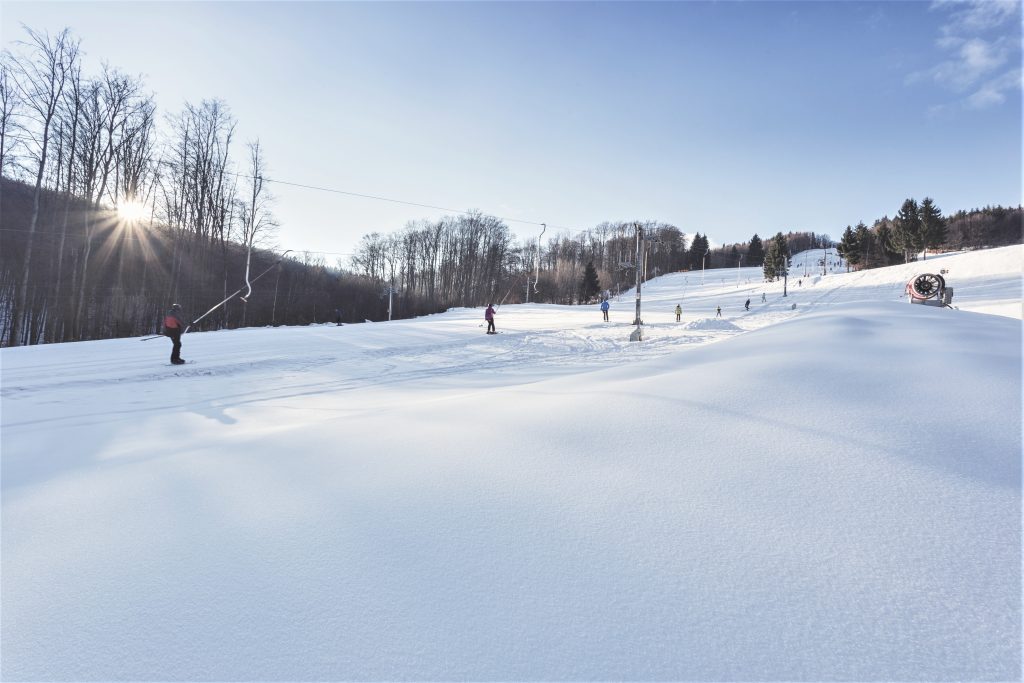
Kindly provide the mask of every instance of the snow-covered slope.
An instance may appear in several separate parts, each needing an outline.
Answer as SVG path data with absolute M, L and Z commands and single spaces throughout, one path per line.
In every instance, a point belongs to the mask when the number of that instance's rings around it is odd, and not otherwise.
M 0 351 L 2 370 L 1 676 L 6 680 L 653 679 L 745 680 L 812 679 L 1019 679 L 1021 674 L 1021 321 L 1019 246 L 862 273 L 790 278 L 788 296 L 750 269 L 672 274 L 643 286 L 646 342 L 630 344 L 632 293 L 613 302 L 612 323 L 602 323 L 597 307 L 503 306 L 496 336 L 484 336 L 480 308 L 385 324 L 226 331 L 185 336 L 183 355 L 196 363 L 174 369 L 166 341 L 114 340 Z M 900 298 L 910 275 L 946 268 L 959 311 L 905 305 Z

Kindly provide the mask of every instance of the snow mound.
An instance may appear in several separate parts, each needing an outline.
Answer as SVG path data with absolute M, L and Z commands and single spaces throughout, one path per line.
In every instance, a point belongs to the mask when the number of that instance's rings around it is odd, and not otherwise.
M 706 318 L 688 322 L 683 329 L 692 330 L 734 331 L 738 332 L 743 330 L 733 323 L 724 319 Z

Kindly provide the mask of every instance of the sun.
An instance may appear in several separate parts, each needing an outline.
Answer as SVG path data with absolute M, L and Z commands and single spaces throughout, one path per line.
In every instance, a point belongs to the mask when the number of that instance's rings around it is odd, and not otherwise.
M 122 220 L 128 222 L 138 221 L 144 218 L 147 212 L 145 205 L 141 202 L 130 200 L 126 200 L 117 205 L 117 209 L 118 217 Z

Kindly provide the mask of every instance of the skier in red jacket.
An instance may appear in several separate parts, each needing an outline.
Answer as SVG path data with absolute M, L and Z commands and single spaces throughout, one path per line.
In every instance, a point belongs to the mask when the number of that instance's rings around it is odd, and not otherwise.
M 180 357 L 181 343 L 181 337 L 186 327 L 181 314 L 182 307 L 175 302 L 168 311 L 164 319 L 164 334 L 172 340 L 173 345 L 170 360 L 172 364 L 183 364 L 186 362 Z

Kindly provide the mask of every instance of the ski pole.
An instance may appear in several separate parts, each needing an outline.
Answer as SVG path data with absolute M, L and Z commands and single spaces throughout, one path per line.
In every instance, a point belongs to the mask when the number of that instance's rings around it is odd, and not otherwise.
M 146 341 L 166 336 L 164 335 L 155 335 L 151 336 L 140 339 L 140 341 Z
M 245 287 L 239 289 L 214 306 L 205 313 L 194 320 L 187 326 L 183 333 L 187 333 L 191 327 L 236 296 L 240 294 L 245 288 Z M 251 293 L 251 282 L 254 282 L 260 278 L 282 262 L 285 255 L 293 250 L 287 250 L 270 266 L 254 278 L 247 281 L 247 285 Z

